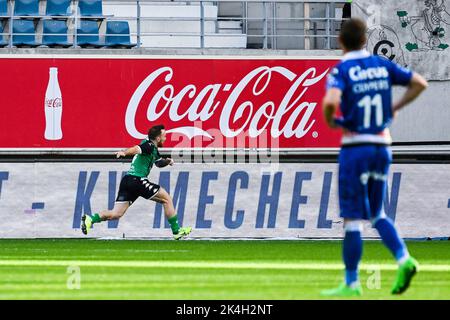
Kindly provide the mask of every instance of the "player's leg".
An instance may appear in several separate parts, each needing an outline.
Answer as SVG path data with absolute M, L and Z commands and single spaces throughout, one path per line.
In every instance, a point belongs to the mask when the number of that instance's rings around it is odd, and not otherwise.
M 363 247 L 363 243 L 361 235 L 362 229 L 362 220 L 354 219 L 344 219 L 344 228 L 345 234 L 343 242 L 343 250 L 342 254 L 345 267 L 345 283 L 348 287 L 352 288 L 356 288 L 360 287 L 358 266 L 362 256 Z
M 322 295 L 329 296 L 358 296 L 362 294 L 362 289 L 359 280 L 358 267 L 362 254 L 363 243 L 361 235 L 362 229 L 362 220 L 365 219 L 369 210 L 368 205 L 369 205 L 367 193 L 367 165 L 364 156 L 370 156 L 366 147 L 348 147 L 341 150 L 339 157 L 339 196 L 340 214 L 344 219 L 344 235 L 342 255 L 345 267 L 345 281 L 338 288 L 322 291 Z
M 374 174 L 371 180 L 369 200 L 370 198 L 371 213 L 372 217 L 371 221 L 373 226 L 378 232 L 384 244 L 390 251 L 399 265 L 397 277 L 392 289 L 392 293 L 399 294 L 403 292 L 407 289 L 412 278 L 416 272 L 418 265 L 414 258 L 410 257 L 406 244 L 400 236 L 391 219 L 387 217 L 383 209 L 383 204 L 385 195 L 389 166 L 391 162 L 391 151 L 386 147 L 378 147 L 377 155 L 373 158 L 376 161 L 374 169 Z
M 391 252 L 399 265 L 395 281 L 391 290 L 391 294 L 400 294 L 407 290 L 413 277 L 416 273 L 418 268 L 418 263 L 414 258 L 409 255 L 406 245 L 398 233 L 391 219 L 385 216 L 380 216 L 372 221 L 373 226 L 376 228 L 384 244 Z
M 125 201 L 121 202 L 115 202 L 114 206 L 112 210 L 105 210 L 93 215 L 93 223 L 97 223 L 103 221 L 119 219 L 122 217 L 130 206 L 130 202 L 128 201 Z
M 139 195 L 137 194 L 136 185 L 140 184 L 138 177 L 131 176 L 126 174 L 121 180 L 118 193 L 115 204 L 112 210 L 105 210 L 98 213 L 94 213 L 92 216 L 84 215 L 83 214 L 82 219 L 81 228 L 83 233 L 87 234 L 91 228 L 93 224 L 108 220 L 118 219 L 123 216 L 131 204 L 136 200 Z
M 180 228 L 178 221 L 178 218 L 174 207 L 173 202 L 170 196 L 164 188 L 160 187 L 158 191 L 151 199 L 161 204 L 162 204 L 164 211 L 165 217 L 167 218 L 172 230 L 173 234 L 179 233 L 178 232 Z
M 178 240 L 190 234 L 193 228 L 189 227 L 180 227 L 172 199 L 166 190 L 158 185 L 151 182 L 145 179 L 142 186 L 141 194 L 144 198 L 153 200 L 163 205 L 165 217 L 167 218 L 171 228 L 174 238 L 174 239 Z
M 345 234 L 343 242 L 343 246 L 342 255 L 345 267 L 345 280 L 336 288 L 322 291 L 321 294 L 325 296 L 335 296 L 344 297 L 359 296 L 362 294 L 362 290 L 359 279 L 359 273 L 358 266 L 362 256 L 363 242 L 361 237 L 362 225 L 362 220 L 354 219 L 344 219 L 344 228 Z
M 155 201 L 162 204 L 163 206 L 165 215 L 167 219 L 170 219 L 176 216 L 176 212 L 173 203 L 172 199 L 165 189 L 161 187 L 160 187 L 158 191 L 151 199 Z
M 127 201 L 125 202 L 115 202 L 114 208 L 111 210 L 104 210 L 99 213 L 95 213 L 91 216 L 84 214 L 82 217 L 81 229 L 84 234 L 87 234 L 92 227 L 93 224 L 108 220 L 112 220 L 121 218 L 129 207 L 131 203 Z

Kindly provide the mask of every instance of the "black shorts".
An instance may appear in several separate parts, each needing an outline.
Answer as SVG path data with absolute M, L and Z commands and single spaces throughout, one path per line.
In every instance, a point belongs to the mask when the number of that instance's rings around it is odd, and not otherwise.
M 143 178 L 131 175 L 126 175 L 121 179 L 118 195 L 115 202 L 128 202 L 131 204 L 140 196 L 146 199 L 150 199 L 154 197 L 158 193 L 160 186 L 151 182 L 147 178 Z

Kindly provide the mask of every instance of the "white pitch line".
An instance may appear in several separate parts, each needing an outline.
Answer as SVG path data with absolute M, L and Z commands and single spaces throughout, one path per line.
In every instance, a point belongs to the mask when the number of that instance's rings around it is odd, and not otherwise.
M 183 268 L 203 268 L 226 269 L 269 269 L 292 270 L 343 270 L 343 265 L 339 263 L 321 263 L 307 262 L 291 263 L 269 262 L 235 262 L 213 261 L 109 261 L 65 260 L 0 260 L 0 266 L 59 266 L 114 267 L 139 268 L 160 268 L 164 267 Z M 450 272 L 450 265 L 444 264 L 439 265 L 427 264 L 419 265 L 419 271 L 438 272 Z M 377 270 L 397 270 L 397 264 L 362 264 L 360 269 Z

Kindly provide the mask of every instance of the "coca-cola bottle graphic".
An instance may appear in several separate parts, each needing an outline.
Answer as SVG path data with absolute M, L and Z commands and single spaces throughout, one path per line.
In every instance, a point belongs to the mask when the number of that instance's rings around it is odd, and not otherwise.
M 49 71 L 50 75 L 48 84 L 45 96 L 45 118 L 46 124 L 44 137 L 48 140 L 57 140 L 62 139 L 62 130 L 61 126 L 62 114 L 62 97 L 61 92 L 58 81 L 58 69 L 55 67 L 51 67 Z

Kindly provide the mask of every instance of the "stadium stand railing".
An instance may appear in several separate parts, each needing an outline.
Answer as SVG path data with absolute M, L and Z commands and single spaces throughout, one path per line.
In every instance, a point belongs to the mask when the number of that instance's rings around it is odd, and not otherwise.
M 0 47 L 39 47 L 86 48 L 239 48 L 262 49 L 337 49 L 336 38 L 342 21 L 349 17 L 349 4 L 347 0 L 289 0 L 273 1 L 251 0 L 190 1 L 172 0 L 161 1 L 143 0 L 0 0 Z

